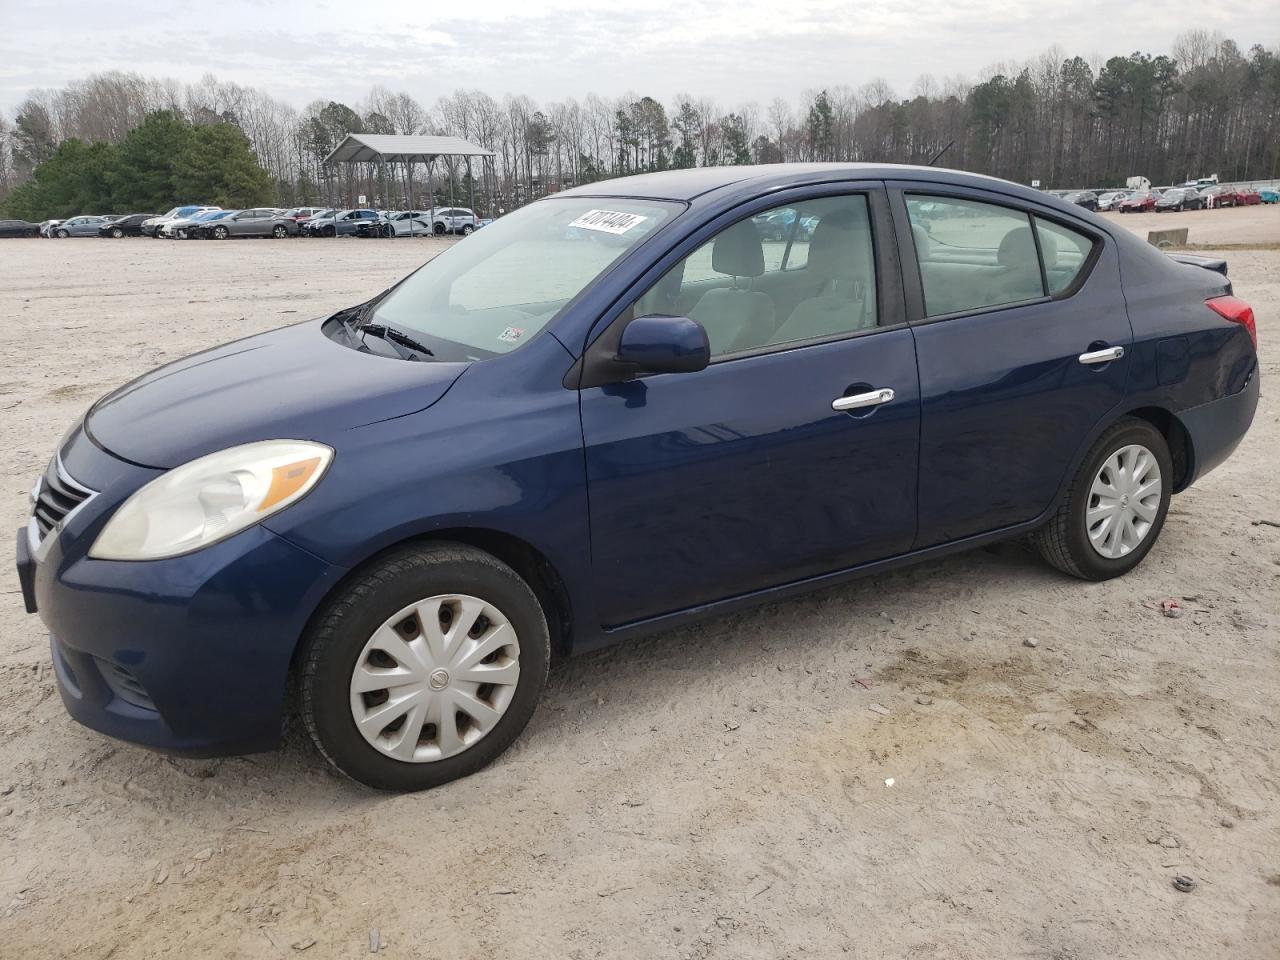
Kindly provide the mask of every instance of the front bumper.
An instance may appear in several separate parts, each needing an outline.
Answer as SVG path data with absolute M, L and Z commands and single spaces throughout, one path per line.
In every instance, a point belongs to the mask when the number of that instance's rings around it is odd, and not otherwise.
M 220 755 L 272 749 L 279 741 L 290 661 L 312 611 L 343 572 L 259 525 L 201 551 L 167 560 L 132 562 L 89 560 L 87 550 L 116 506 L 156 472 L 128 466 L 96 450 L 63 459 L 77 480 L 103 492 L 27 558 L 24 584 L 50 633 L 56 678 L 64 704 L 74 720 L 102 733 L 157 749 L 196 755 Z M 132 482 L 119 478 L 115 489 L 101 483 L 107 473 L 128 473 L 133 468 L 140 475 Z M 26 530 L 20 530 L 19 567 L 24 559 Z M 85 460 L 103 460 L 96 470 L 84 471 Z

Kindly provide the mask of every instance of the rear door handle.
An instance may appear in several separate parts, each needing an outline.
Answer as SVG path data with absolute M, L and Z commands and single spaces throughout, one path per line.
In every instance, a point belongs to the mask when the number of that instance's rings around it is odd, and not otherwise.
M 832 409 L 838 411 L 844 411 L 874 406 L 891 402 L 895 396 L 893 388 L 882 388 L 868 392 L 849 396 L 837 397 L 832 403 Z
M 1109 362 L 1123 357 L 1125 349 L 1121 346 L 1112 347 L 1091 351 L 1079 355 L 1078 360 L 1081 364 L 1096 364 Z

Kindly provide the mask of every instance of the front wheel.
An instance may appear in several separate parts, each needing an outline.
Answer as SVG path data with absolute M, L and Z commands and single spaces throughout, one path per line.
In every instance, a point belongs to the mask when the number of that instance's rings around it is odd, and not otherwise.
M 316 747 L 340 772 L 375 789 L 407 791 L 431 788 L 478 771 L 506 750 L 529 722 L 544 686 L 551 652 L 546 616 L 529 586 L 515 571 L 489 554 L 461 544 L 441 543 L 394 552 L 354 579 L 322 611 L 307 641 L 301 669 L 301 714 Z
M 1037 534 L 1038 548 L 1047 561 L 1064 572 L 1083 579 L 1098 581 L 1120 576 L 1135 568 L 1152 548 L 1161 531 L 1167 513 L 1173 482 L 1172 460 L 1163 434 L 1148 422 L 1125 417 L 1104 432 L 1081 465 L 1064 500 L 1052 519 Z
M 212 235 L 215 240 L 225 240 L 229 234 L 227 228 L 219 226 L 212 231 Z
M 111 236 L 117 239 L 122 238 L 124 234 L 122 229 L 118 227 L 111 229 Z
M 68 231 L 64 229 L 57 229 L 55 236 L 58 238 L 69 238 L 70 235 Z

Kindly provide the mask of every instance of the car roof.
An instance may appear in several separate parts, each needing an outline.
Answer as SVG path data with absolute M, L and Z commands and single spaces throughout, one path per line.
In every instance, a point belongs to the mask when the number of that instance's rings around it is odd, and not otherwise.
M 691 201 L 710 193 L 741 192 L 756 195 L 787 186 L 859 179 L 902 179 L 987 189 L 995 188 L 1031 200 L 1043 201 L 1046 195 L 1040 191 L 997 178 L 944 168 L 911 165 L 868 163 L 786 163 L 776 164 L 693 168 L 641 174 L 583 185 L 554 195 L 562 197 L 608 196 Z

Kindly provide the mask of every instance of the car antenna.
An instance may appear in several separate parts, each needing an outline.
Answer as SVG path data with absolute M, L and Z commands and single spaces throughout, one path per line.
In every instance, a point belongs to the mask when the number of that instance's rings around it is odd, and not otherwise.
M 935 162 L 953 146 L 956 141 L 953 139 L 931 158 L 926 166 L 933 166 Z

